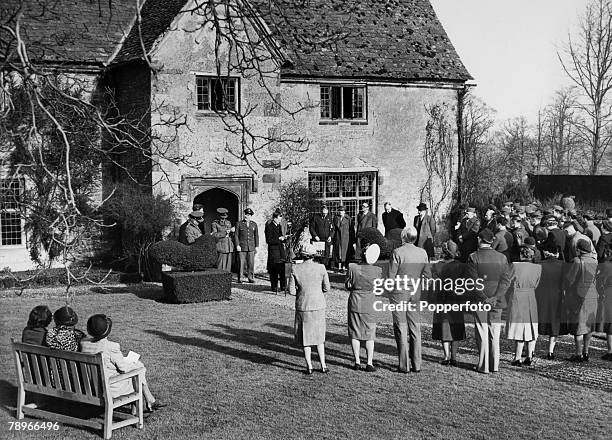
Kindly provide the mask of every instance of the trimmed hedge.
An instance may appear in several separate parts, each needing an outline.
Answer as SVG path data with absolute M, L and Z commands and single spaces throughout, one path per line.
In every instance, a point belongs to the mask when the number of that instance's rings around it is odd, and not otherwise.
M 211 268 L 216 268 L 217 260 L 216 239 L 208 234 L 200 236 L 192 245 L 185 245 L 177 241 L 172 240 L 168 240 L 157 242 L 149 248 L 149 255 L 159 263 L 167 265 L 187 271 L 202 271 Z
M 175 303 L 188 303 L 201 302 L 230 299 L 232 277 L 231 273 L 223 270 L 215 269 L 197 272 L 162 272 L 162 279 L 166 300 Z

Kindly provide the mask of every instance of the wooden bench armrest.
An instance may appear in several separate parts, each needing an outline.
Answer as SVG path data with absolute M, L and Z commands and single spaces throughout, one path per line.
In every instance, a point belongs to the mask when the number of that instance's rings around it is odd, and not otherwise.
M 121 374 L 116 376 L 113 376 L 109 378 L 109 384 L 111 384 L 131 378 L 137 375 L 143 374 L 144 376 L 145 370 L 144 368 L 137 368 L 139 369 L 132 370 L 126 373 Z

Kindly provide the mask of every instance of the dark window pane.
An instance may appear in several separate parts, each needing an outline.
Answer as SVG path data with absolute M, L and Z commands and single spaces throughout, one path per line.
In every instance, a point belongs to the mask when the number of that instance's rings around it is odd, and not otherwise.
M 341 111 L 342 87 L 331 87 L 331 102 L 332 106 L 331 110 L 332 116 L 331 114 L 332 119 L 338 119 L 342 118 Z
M 343 119 L 353 119 L 353 102 L 352 104 L 353 90 L 355 88 L 349 87 L 342 87 L 343 93 L 342 92 L 343 105 Z

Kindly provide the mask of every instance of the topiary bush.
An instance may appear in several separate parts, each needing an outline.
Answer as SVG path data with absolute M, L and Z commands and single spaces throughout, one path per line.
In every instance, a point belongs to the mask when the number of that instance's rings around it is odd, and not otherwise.
M 393 248 L 393 244 L 383 236 L 383 234 L 376 228 L 368 227 L 361 230 L 359 234 L 359 238 L 361 239 L 362 246 L 366 246 L 370 244 L 377 244 L 380 248 L 380 255 L 379 259 L 387 259 L 389 258 Z
M 230 272 L 217 269 L 210 269 L 204 272 L 162 272 L 162 278 L 163 286 L 167 301 L 175 303 L 186 303 L 203 302 L 215 300 L 223 300 L 230 299 L 231 291 L 231 284 L 232 276 Z
M 216 268 L 217 262 L 216 240 L 211 235 L 205 234 L 200 237 L 191 245 L 185 245 L 177 241 L 172 240 L 168 240 L 157 242 L 149 248 L 149 254 L 157 263 L 168 265 L 176 268 L 180 268 L 184 271 L 201 271 L 212 268 Z

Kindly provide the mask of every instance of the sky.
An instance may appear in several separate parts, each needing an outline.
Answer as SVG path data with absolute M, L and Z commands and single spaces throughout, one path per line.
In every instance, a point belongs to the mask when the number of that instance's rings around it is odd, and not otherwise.
M 538 109 L 548 103 L 555 90 L 570 84 L 557 56 L 557 51 L 566 44 L 570 30 L 575 28 L 588 0 L 430 0 L 439 18 L 464 64 L 475 80 L 477 86 L 473 91 L 497 112 L 496 117 L 498 121 L 523 115 L 531 121 L 535 120 Z

